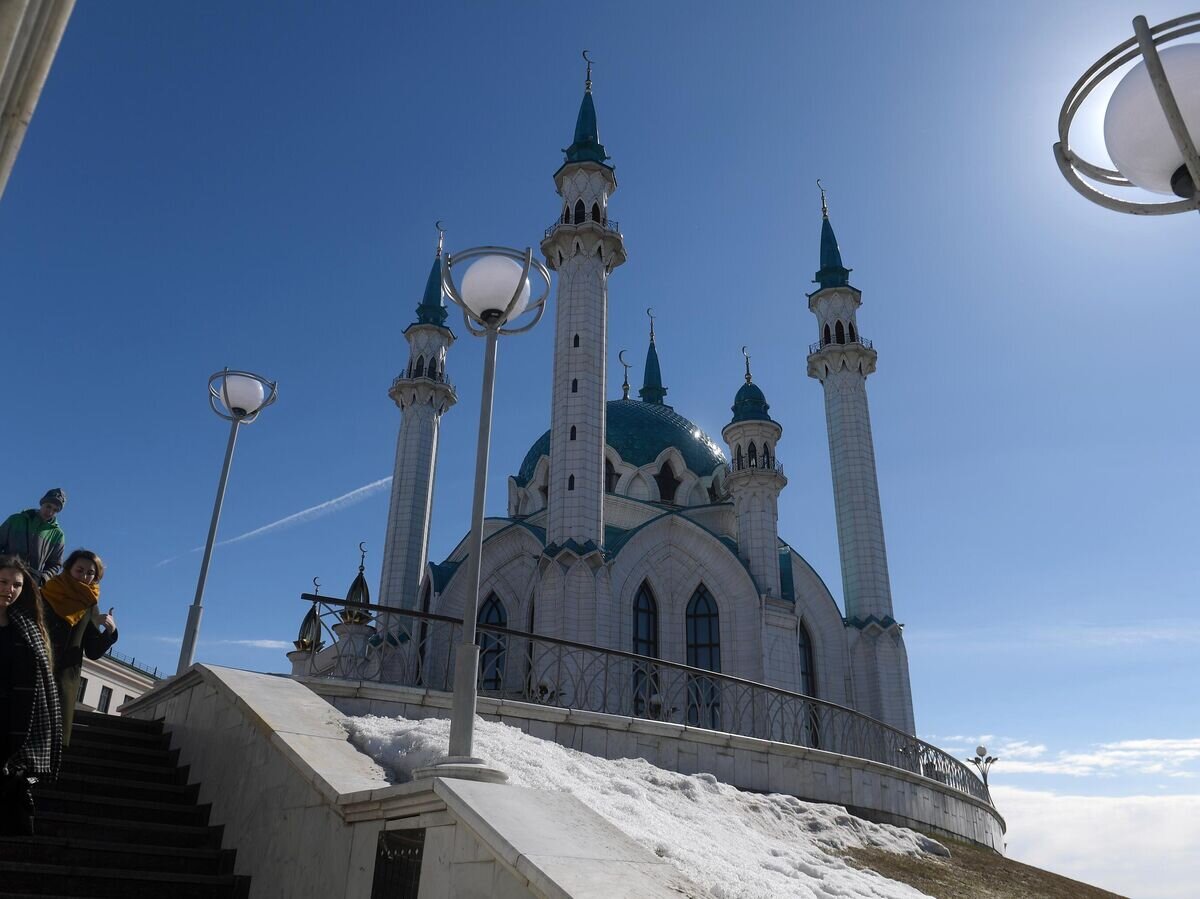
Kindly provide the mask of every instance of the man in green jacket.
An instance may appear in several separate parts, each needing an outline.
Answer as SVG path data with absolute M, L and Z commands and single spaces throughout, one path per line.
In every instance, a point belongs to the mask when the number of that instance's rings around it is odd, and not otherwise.
M 65 540 L 65 535 L 56 518 L 66 504 L 65 492 L 59 488 L 52 488 L 41 498 L 39 509 L 31 509 L 11 515 L 0 526 L 0 554 L 11 553 L 21 557 L 41 584 L 61 570 Z

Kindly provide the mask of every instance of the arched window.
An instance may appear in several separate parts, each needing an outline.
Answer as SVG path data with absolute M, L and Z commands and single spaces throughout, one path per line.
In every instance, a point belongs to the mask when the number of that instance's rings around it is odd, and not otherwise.
M 601 215 L 600 208 L 598 203 L 594 203 L 591 210 L 591 216 L 593 221 L 597 222 L 601 222 Z
M 702 583 L 697 588 L 688 604 L 686 611 L 686 631 L 687 665 L 716 672 L 721 671 L 720 656 L 719 616 L 715 600 Z M 713 679 L 689 674 L 686 721 L 690 725 L 716 729 L 721 728 L 721 708 L 719 687 Z
M 578 348 L 580 345 L 580 338 L 578 334 L 575 334 L 573 340 L 573 347 Z
M 770 453 L 768 445 L 765 441 L 762 448 L 761 461 L 762 466 L 765 470 L 771 468 Z
M 582 199 L 578 199 L 574 207 L 574 224 L 582 224 L 585 220 L 585 208 Z
M 657 605 L 648 584 L 643 582 L 635 597 L 633 609 L 633 652 L 639 655 L 658 658 L 658 620 Z M 658 686 L 657 667 L 638 661 L 634 666 L 633 699 L 634 715 L 640 717 L 659 717 L 662 712 Z
M 831 332 L 828 324 L 825 324 L 823 332 L 823 345 L 828 345 L 831 341 Z
M 742 449 L 739 443 L 736 447 L 735 458 L 736 469 L 741 471 L 744 467 L 744 459 Z
M 577 431 L 576 426 L 571 426 L 569 439 L 574 442 L 577 438 Z
M 575 477 L 573 474 L 568 477 L 568 490 L 572 492 L 575 488 Z
M 805 625 L 801 622 L 798 628 L 798 649 L 800 669 L 800 691 L 807 696 L 817 698 L 817 690 L 812 642 Z M 800 717 L 803 730 L 801 737 L 801 744 L 816 748 L 820 745 L 819 726 L 819 706 L 808 703 L 808 715 Z
M 836 342 L 839 344 L 845 344 L 845 332 L 843 324 L 839 319 L 835 326 L 835 332 Z
M 578 379 L 573 379 L 571 386 L 571 393 L 578 393 Z
M 757 452 L 756 446 L 751 442 L 748 448 L 748 466 L 753 469 L 758 467 Z
M 570 209 L 568 204 L 564 203 L 564 206 L 562 216 L 562 223 L 566 224 L 570 224 Z
M 659 488 L 660 500 L 667 503 L 674 503 L 680 481 L 675 475 L 669 461 L 663 464 L 655 478 Z
M 418 358 L 414 373 L 414 378 L 420 378 L 424 376 L 425 366 L 425 361 L 423 355 L 418 357 Z
M 854 323 L 849 321 L 848 325 L 849 339 L 851 343 L 857 342 L 857 338 Z
M 605 459 L 605 491 L 613 494 L 616 490 L 619 476 L 615 468 L 610 460 Z
M 436 358 L 430 360 L 427 372 L 427 376 L 431 379 L 436 380 L 436 374 L 437 370 L 436 367 L 437 363 Z
M 507 641 L 506 635 L 477 631 L 477 643 L 480 647 L 479 678 L 479 690 L 498 691 L 502 689 Z M 491 593 L 479 609 L 477 620 L 478 624 L 507 627 L 508 621 L 506 608 L 495 593 Z

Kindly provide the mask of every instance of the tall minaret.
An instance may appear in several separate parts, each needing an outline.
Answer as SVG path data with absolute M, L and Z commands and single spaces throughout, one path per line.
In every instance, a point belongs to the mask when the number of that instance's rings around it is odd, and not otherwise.
M 589 60 L 584 95 L 578 115 L 573 142 L 565 151 L 565 161 L 553 178 L 563 201 L 558 221 L 540 245 L 548 267 L 558 272 L 552 396 L 547 543 L 561 545 L 570 540 L 582 545 L 603 543 L 604 453 L 606 434 L 606 347 L 607 283 L 610 272 L 625 261 L 623 241 L 616 223 L 608 220 L 608 200 L 618 184 L 604 148 L 599 142 L 596 116 L 591 90 L 591 64 Z
M 787 482 L 777 462 L 776 453 L 782 427 L 770 418 L 768 404 L 762 391 L 752 380 L 750 358 L 746 355 L 745 382 L 737 393 L 732 407 L 733 417 L 721 432 L 730 450 L 730 469 L 726 484 L 734 503 L 737 526 L 737 542 L 740 555 L 746 562 L 763 595 L 781 598 L 778 532 L 778 495 Z
M 441 415 L 457 402 L 454 388 L 446 379 L 446 351 L 456 338 L 445 325 L 447 313 L 442 294 L 442 236 L 439 232 L 438 248 L 417 313 L 417 319 L 403 332 L 411 348 L 407 370 L 395 379 L 388 394 L 401 410 L 402 422 L 398 437 L 380 587 L 380 604 L 396 607 L 417 608 L 419 587 L 427 559 L 433 489 Z
M 847 625 L 860 634 L 851 649 L 856 705 L 859 710 L 911 733 L 914 728 L 906 653 L 900 625 L 894 619 L 865 379 L 875 371 L 877 355 L 870 342 L 861 338 L 856 320 L 862 294 L 849 283 L 822 191 L 821 267 L 814 278 L 819 288 L 809 296 L 809 307 L 817 319 L 819 340 L 808 357 L 808 374 L 823 384 Z

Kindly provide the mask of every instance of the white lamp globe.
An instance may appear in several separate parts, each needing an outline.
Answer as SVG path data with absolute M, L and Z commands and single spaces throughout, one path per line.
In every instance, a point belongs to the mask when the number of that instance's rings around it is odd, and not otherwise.
M 227 374 L 220 392 L 222 400 L 230 413 L 239 418 L 253 415 L 262 407 L 265 397 L 264 384 L 256 378 L 237 374 Z
M 1187 175 L 1183 157 L 1173 136 L 1153 86 L 1144 59 L 1128 72 L 1116 88 L 1107 107 L 1104 123 L 1104 139 L 1109 154 L 1118 171 L 1136 186 L 1155 193 L 1191 197 L 1186 191 L 1192 180 Z M 1163 47 L 1159 54 L 1167 78 L 1193 143 L 1200 143 L 1200 44 L 1192 43 Z
M 482 257 L 470 265 L 463 277 L 459 292 L 464 302 L 475 316 L 485 320 L 496 314 L 503 314 L 516 291 L 523 267 L 514 260 L 504 256 L 489 255 Z M 506 320 L 513 320 L 523 313 L 529 303 L 531 288 L 526 276 L 516 303 Z
M 976 752 L 977 756 L 981 758 L 985 757 L 987 753 L 986 747 L 982 746 L 976 746 Z

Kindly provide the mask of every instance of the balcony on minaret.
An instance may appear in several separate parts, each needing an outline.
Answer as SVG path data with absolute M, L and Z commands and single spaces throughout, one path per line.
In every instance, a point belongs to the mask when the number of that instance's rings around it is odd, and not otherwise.
M 822 340 L 814 343 L 809 346 L 809 355 L 813 354 L 828 346 L 857 346 L 869 350 L 873 350 L 873 342 L 856 334 L 852 335 L 854 336 L 841 340 L 831 339 L 827 336 L 823 335 Z
M 603 231 L 620 235 L 619 223 L 606 217 L 603 212 L 598 212 L 595 208 L 591 211 L 584 213 L 581 218 L 573 213 L 569 215 L 565 212 L 563 218 L 549 226 L 544 233 L 544 239 L 548 239 L 560 228 L 569 227 L 588 226 L 592 228 L 598 228 Z

